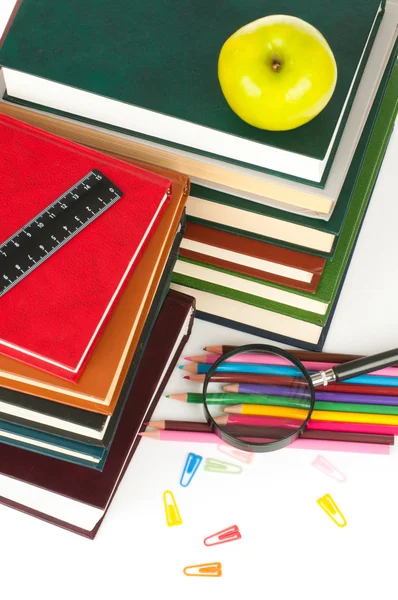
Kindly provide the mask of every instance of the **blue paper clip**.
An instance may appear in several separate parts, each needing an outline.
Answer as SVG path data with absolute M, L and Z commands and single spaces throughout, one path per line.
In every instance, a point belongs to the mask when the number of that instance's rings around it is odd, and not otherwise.
M 192 480 L 202 461 L 202 456 L 193 453 L 189 453 L 184 466 L 183 472 L 181 476 L 180 483 L 181 486 L 186 487 L 190 484 Z

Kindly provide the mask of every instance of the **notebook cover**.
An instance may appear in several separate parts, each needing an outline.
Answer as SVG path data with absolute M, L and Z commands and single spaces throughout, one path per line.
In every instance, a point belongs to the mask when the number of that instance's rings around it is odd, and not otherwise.
M 359 177 L 354 190 L 351 204 L 332 260 L 326 262 L 321 280 L 316 293 L 312 295 L 299 291 L 294 293 L 327 303 L 328 309 L 326 315 L 320 315 L 238 291 L 175 273 L 173 277 L 173 282 L 233 299 L 318 325 L 324 326 L 327 322 L 333 301 L 336 296 L 364 216 L 379 169 L 381 165 L 394 123 L 398 107 L 398 62 L 394 68 L 380 110 Z M 240 279 L 252 279 L 246 275 L 240 274 Z M 219 271 L 218 267 L 209 264 L 209 268 Z M 283 287 L 269 283 L 273 287 Z
M 170 202 L 156 231 L 112 315 L 78 383 L 67 382 L 11 359 L 0 355 L 0 386 L 39 396 L 46 399 L 105 414 L 112 414 L 127 371 L 127 366 L 131 361 L 174 239 L 176 230 L 182 216 L 189 191 L 189 179 L 184 175 L 153 166 L 153 172 L 165 174 L 172 182 L 172 194 Z M 28 379 L 28 383 L 17 381 L 14 377 L 24 377 Z M 49 385 L 54 386 L 56 390 L 48 389 Z M 138 161 L 130 161 L 134 164 Z
M 91 19 L 80 19 L 79 0 L 54 5 L 50 0 L 24 0 L 11 25 L 0 52 L 0 63 L 8 67 L 140 107 L 292 152 L 320 159 L 324 158 L 380 4 L 379 0 L 352 0 L 348 3 L 341 0 L 321 0 L 315 4 L 310 0 L 268 0 L 265 6 L 254 0 L 249 0 L 242 4 L 239 0 L 231 0 L 227 6 L 203 0 L 198 11 L 186 0 L 177 6 L 171 0 L 139 5 L 126 1 L 118 4 L 119 10 L 109 14 L 107 0 L 90 0 L 86 8 L 91 15 Z M 331 101 L 318 117 L 300 128 L 286 132 L 263 131 L 250 126 L 237 117 L 228 106 L 222 94 L 217 77 L 217 59 L 224 41 L 235 31 L 244 25 L 267 14 L 291 14 L 308 21 L 321 31 L 333 50 L 338 67 L 337 85 Z M 178 85 L 180 101 L 169 93 L 170 85 Z M 356 84 L 345 112 L 347 117 L 356 89 Z M 339 130 L 340 135 L 345 123 L 344 118 Z M 338 146 L 339 134 L 333 147 Z M 72 36 L 75 44 L 69 44 Z M 52 60 L 55 52 L 58 60 Z M 325 173 L 321 186 L 327 178 Z
M 41 487 L 102 509 L 108 508 L 111 501 L 140 440 L 137 434 L 141 429 L 145 417 L 150 415 L 157 403 L 188 339 L 192 327 L 194 314 L 194 301 L 191 297 L 171 291 L 168 295 L 160 312 L 144 354 L 143 359 L 125 408 L 124 414 L 116 433 L 115 439 L 102 472 L 89 469 L 5 445 L 0 445 L 0 472 L 4 475 Z M 102 522 L 103 518 L 91 532 L 83 530 L 23 506 L 4 498 L 0 498 L 0 502 L 7 505 L 90 538 L 94 538 Z M 174 346 L 189 312 L 191 315 L 191 324 L 177 351 L 171 356 Z
M 398 44 L 396 43 L 390 57 L 368 118 L 333 213 L 329 221 L 325 221 L 304 216 L 277 209 L 202 186 L 192 184 L 191 193 L 192 197 L 200 198 L 275 219 L 331 234 L 338 236 L 341 232 L 351 202 L 354 189 L 362 168 L 364 158 L 366 154 L 378 113 L 396 60 Z M 197 218 L 188 214 L 188 221 L 271 244 L 302 252 L 306 252 L 305 241 L 303 246 L 296 245 L 282 240 L 278 240 L 269 236 L 264 236 L 231 227 L 220 223 L 216 223 Z M 312 255 L 332 259 L 336 250 L 337 238 L 330 252 L 324 252 L 313 249 L 307 249 Z
M 2 192 L 8 201 L 0 206 L 0 243 L 4 242 L 30 221 L 93 169 L 98 169 L 123 191 L 123 196 L 109 209 L 54 254 L 42 265 L 0 298 L 0 309 L 3 317 L 0 323 L 0 353 L 71 381 L 77 381 L 128 279 L 134 271 L 169 201 L 170 180 L 81 146 L 5 116 L 0 116 L 0 135 L 3 142 L 0 160 L 2 167 Z
M 275 274 L 268 271 L 263 271 L 215 257 L 210 254 L 205 254 L 181 247 L 180 257 L 221 268 L 230 271 L 247 275 L 264 281 L 271 282 L 312 293 L 316 292 L 325 264 L 325 260 L 312 255 L 293 251 L 246 237 L 236 235 L 216 229 L 189 222 L 187 226 L 184 238 L 193 241 L 238 253 L 247 256 L 260 259 L 285 266 L 302 270 L 312 273 L 312 278 L 310 282 L 305 282 Z
M 113 413 L 108 423 L 102 439 L 97 439 L 89 435 L 68 431 L 63 428 L 40 423 L 35 420 L 16 416 L 5 412 L 0 412 L 0 428 L 3 423 L 19 425 L 31 430 L 33 439 L 42 432 L 54 436 L 53 443 L 64 439 L 81 443 L 92 447 L 109 448 L 123 411 L 127 395 L 125 388 L 123 388 Z M 158 314 L 168 293 L 173 269 L 178 256 L 178 252 L 182 237 L 184 233 L 185 219 L 184 217 L 175 238 L 172 249 L 160 281 L 140 338 L 125 380 L 132 382 L 139 368 L 139 364 Z M 104 428 L 107 417 L 96 413 L 75 408 L 2 388 L 0 392 L 0 399 L 10 394 L 19 399 L 21 406 L 33 404 L 36 400 L 44 404 L 57 409 L 69 411 L 78 418 L 82 412 L 84 416 L 89 415 L 92 419 L 97 418 L 102 420 L 101 432 Z M 101 469 L 104 465 L 87 464 L 93 468 Z M 31 451 L 35 451 L 35 447 L 30 447 Z M 58 458 L 64 459 L 61 453 Z M 74 462 L 73 458 L 69 461 Z M 46 454 L 43 450 L 41 453 Z M 4 439 L 4 443 L 8 442 Z

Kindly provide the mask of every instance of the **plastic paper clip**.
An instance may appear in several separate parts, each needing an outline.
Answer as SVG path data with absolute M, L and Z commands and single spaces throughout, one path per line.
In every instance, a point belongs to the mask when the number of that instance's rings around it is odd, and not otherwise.
M 204 539 L 204 544 L 207 546 L 212 546 L 230 542 L 241 539 L 241 534 L 237 525 L 232 525 L 234 526 L 229 527 L 214 534 Z
M 176 526 L 182 524 L 182 520 L 173 494 L 170 490 L 164 492 L 163 496 L 166 518 L 166 520 L 168 527 Z
M 209 472 L 214 472 L 224 474 L 240 474 L 243 470 L 241 466 L 232 463 L 226 462 L 211 458 L 207 458 L 205 462 L 205 470 Z
M 347 524 L 346 520 L 344 516 L 341 512 L 337 505 L 330 495 L 331 494 L 327 494 L 317 500 L 317 502 L 319 505 L 325 512 L 335 523 L 337 525 L 341 528 L 345 527 Z
M 190 484 L 192 480 L 202 461 L 202 456 L 193 453 L 189 453 L 184 466 L 183 472 L 181 476 L 180 483 L 181 486 L 186 487 Z
M 343 474 L 327 460 L 327 459 L 320 455 L 318 455 L 312 463 L 313 466 L 332 478 L 339 482 L 345 482 L 347 477 Z
M 189 566 L 185 567 L 183 571 L 185 575 L 190 576 L 196 576 L 217 577 L 221 577 L 222 573 L 222 566 L 220 562 L 216 562 L 212 563 L 208 563 Z
M 216 448 L 222 453 L 235 459 L 247 464 L 251 463 L 253 459 L 253 454 L 254 453 L 240 450 L 228 445 L 221 444 Z

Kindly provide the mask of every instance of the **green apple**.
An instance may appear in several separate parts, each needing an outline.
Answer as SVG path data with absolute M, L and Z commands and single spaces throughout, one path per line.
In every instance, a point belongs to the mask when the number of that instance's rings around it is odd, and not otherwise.
M 244 26 L 233 34 L 224 44 L 219 55 L 218 68 L 218 76 L 222 91 L 230 107 L 241 119 L 258 128 L 269 130 L 287 130 L 296 128 L 311 120 L 322 111 L 329 101 L 334 91 L 337 78 L 337 68 L 333 53 L 326 40 L 316 28 L 302 19 L 286 15 L 272 15 L 257 20 Z

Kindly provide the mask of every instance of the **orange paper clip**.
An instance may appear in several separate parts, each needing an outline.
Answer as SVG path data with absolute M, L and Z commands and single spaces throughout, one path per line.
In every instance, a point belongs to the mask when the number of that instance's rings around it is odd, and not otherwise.
M 208 563 L 189 566 L 185 567 L 183 571 L 185 575 L 190 576 L 196 576 L 217 577 L 221 577 L 222 573 L 222 566 L 220 562 L 216 562 L 212 563 Z
M 346 482 L 346 476 L 340 472 L 337 468 L 332 465 L 327 459 L 320 455 L 318 455 L 312 463 L 313 466 L 332 478 L 339 482 Z
M 182 520 L 173 494 L 170 490 L 164 492 L 163 496 L 166 518 L 166 520 L 168 527 L 176 526 L 182 524 Z
M 229 527 L 214 534 L 204 539 L 204 544 L 207 546 L 212 546 L 230 542 L 241 539 L 241 535 L 239 529 L 237 525 L 232 525 L 234 526 Z
M 317 502 L 319 505 L 325 512 L 335 523 L 337 525 L 341 528 L 345 527 L 347 523 L 345 517 L 341 512 L 337 505 L 330 495 L 331 494 L 327 494 L 317 500 Z
M 220 452 L 226 455 L 236 459 L 244 463 L 248 464 L 252 462 L 253 458 L 253 454 L 254 453 L 240 450 L 228 445 L 220 444 L 217 448 Z

